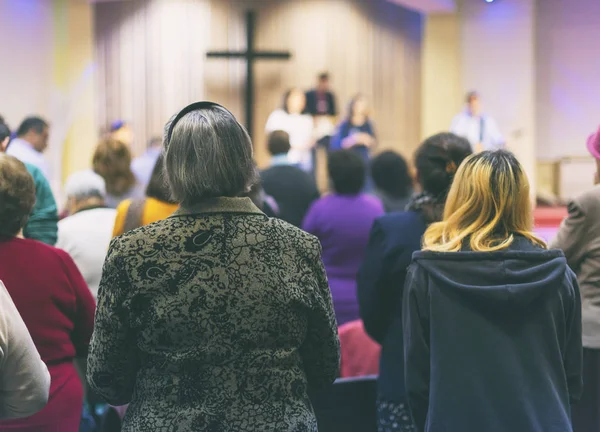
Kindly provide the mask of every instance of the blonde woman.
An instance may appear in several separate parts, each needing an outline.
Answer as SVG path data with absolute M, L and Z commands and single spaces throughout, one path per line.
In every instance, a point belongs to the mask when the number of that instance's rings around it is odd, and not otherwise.
M 430 225 L 424 236 L 423 251 L 415 254 L 407 276 L 403 302 L 406 389 L 413 418 L 419 431 L 438 431 L 443 430 L 467 432 L 524 431 L 571 432 L 570 403 L 578 401 L 582 388 L 581 304 L 577 282 L 561 251 L 547 249 L 545 243 L 532 233 L 532 213 L 528 180 L 521 165 L 511 153 L 505 151 L 485 152 L 469 157 L 458 169 L 446 203 L 443 221 Z

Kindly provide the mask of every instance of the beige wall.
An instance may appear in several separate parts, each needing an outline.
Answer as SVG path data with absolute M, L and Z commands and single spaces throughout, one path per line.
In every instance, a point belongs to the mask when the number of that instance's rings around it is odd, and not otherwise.
M 59 192 L 62 180 L 68 173 L 88 166 L 90 152 L 96 140 L 95 97 L 92 32 L 92 10 L 89 3 L 78 0 L 34 0 L 20 1 L 0 0 L 0 16 L 2 20 L 0 27 L 0 56 L 3 60 L 0 69 L 0 112 L 14 130 L 27 115 L 41 115 L 51 123 L 50 141 L 46 156 L 52 167 L 51 183 L 55 193 Z
M 538 129 L 537 138 L 537 147 L 538 157 L 545 160 L 571 156 L 587 155 L 585 144 L 587 138 L 600 124 L 600 0 L 542 0 L 538 2 L 537 25 L 537 45 L 536 60 L 537 66 L 536 95 Z
M 57 124 L 54 133 L 55 138 L 63 144 L 60 162 L 62 166 L 62 180 L 75 171 L 89 168 L 92 154 L 98 138 L 96 84 L 97 71 L 94 59 L 93 28 L 93 9 L 89 3 L 78 0 L 55 0 L 55 22 L 60 23 L 60 28 L 56 30 L 54 76 L 59 100 L 56 117 L 62 121 Z
M 48 116 L 50 107 L 50 90 L 52 83 L 53 39 L 53 25 L 52 4 L 46 0 L 13 1 L 7 0 L 0 0 L 0 15 L 2 23 L 0 27 L 0 60 L 0 115 L 4 116 L 11 127 L 16 128 L 21 120 L 27 115 L 36 114 Z
M 535 182 L 536 153 L 535 148 L 535 39 L 534 35 L 535 15 L 535 0 L 504 0 L 489 4 L 479 0 L 464 0 L 460 7 L 461 20 L 462 74 L 462 91 L 476 90 L 481 93 L 484 105 L 484 110 L 495 118 L 506 140 L 508 148 L 515 152 L 524 166 L 532 182 Z
M 421 138 L 423 139 L 436 133 L 448 130 L 453 117 L 462 107 L 463 93 L 461 78 L 461 51 L 459 18 L 457 14 L 428 15 L 425 20 L 423 44 L 422 102 L 422 117 Z
M 536 124 L 535 119 L 535 0 L 503 0 L 490 5 L 480 0 L 462 0 L 459 4 L 459 11 L 452 15 L 432 15 L 427 18 L 425 29 L 423 61 L 423 90 L 422 135 L 426 136 L 449 128 L 452 117 L 462 109 L 466 92 L 476 90 L 481 93 L 485 111 L 494 117 L 506 139 L 508 147 L 515 152 L 523 164 L 532 182 L 535 183 L 536 156 L 535 147 Z

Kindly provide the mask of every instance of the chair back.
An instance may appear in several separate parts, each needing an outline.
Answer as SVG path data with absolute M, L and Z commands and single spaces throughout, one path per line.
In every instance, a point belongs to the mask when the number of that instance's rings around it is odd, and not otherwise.
M 362 320 L 355 320 L 340 326 L 338 330 L 339 334 L 341 353 L 340 377 L 345 378 L 375 375 L 379 374 L 379 362 L 381 349 L 379 345 L 369 337 L 364 328 Z

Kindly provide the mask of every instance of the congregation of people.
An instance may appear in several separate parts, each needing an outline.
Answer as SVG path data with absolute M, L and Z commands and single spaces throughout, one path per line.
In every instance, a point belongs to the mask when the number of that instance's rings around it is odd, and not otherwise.
M 52 124 L 39 117 L 28 117 L 14 130 L 0 120 L 0 430 L 41 432 L 108 431 L 297 431 L 317 431 L 318 421 L 310 396 L 328 390 L 338 378 L 377 374 L 374 431 L 600 432 L 600 311 L 598 307 L 600 268 L 600 186 L 591 187 L 569 205 L 569 215 L 549 246 L 535 234 L 530 185 L 521 163 L 505 147 L 495 120 L 483 113 L 477 92 L 467 94 L 465 111 L 456 116 L 449 130 L 424 139 L 409 160 L 394 150 L 377 151 L 377 136 L 366 97 L 357 93 L 340 121 L 327 73 L 321 73 L 313 90 L 290 89 L 266 123 L 269 167 L 258 171 L 251 138 L 229 110 L 213 102 L 196 102 L 181 109 L 166 122 L 160 138 L 151 138 L 143 155 L 132 156 L 132 133 L 125 121 L 114 122 L 100 138 L 87 170 L 73 173 L 64 183 L 64 202 L 57 203 L 48 183 L 52 171 L 44 157 Z M 325 148 L 329 191 L 319 191 L 316 175 L 316 148 Z M 600 129 L 586 143 L 600 171 Z

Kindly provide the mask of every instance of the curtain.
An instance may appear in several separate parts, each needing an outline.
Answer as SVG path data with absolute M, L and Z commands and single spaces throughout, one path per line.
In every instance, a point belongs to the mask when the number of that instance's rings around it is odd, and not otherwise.
M 264 126 L 269 113 L 279 107 L 285 90 L 293 86 L 307 89 L 313 86 L 319 72 L 328 71 L 342 116 L 349 99 L 357 93 L 365 94 L 371 103 L 380 149 L 392 148 L 409 155 L 419 143 L 420 127 L 422 17 L 384 0 L 134 0 L 127 2 L 99 3 L 95 5 L 96 52 L 99 72 L 99 124 L 107 125 L 116 118 L 131 122 L 135 135 L 134 152 L 141 153 L 149 136 L 161 134 L 164 123 L 183 106 L 193 101 L 207 99 L 224 104 L 243 122 L 245 67 L 244 60 L 206 59 L 207 50 L 245 49 L 245 11 L 250 7 L 257 11 L 256 49 L 287 50 L 293 54 L 290 61 L 270 60 L 258 61 L 256 66 L 254 143 L 259 164 L 267 162 Z

